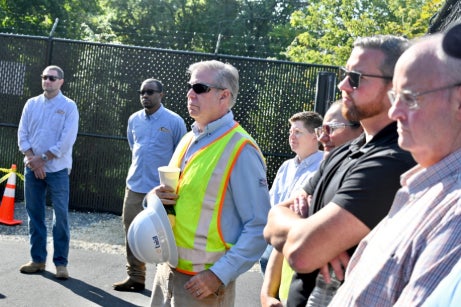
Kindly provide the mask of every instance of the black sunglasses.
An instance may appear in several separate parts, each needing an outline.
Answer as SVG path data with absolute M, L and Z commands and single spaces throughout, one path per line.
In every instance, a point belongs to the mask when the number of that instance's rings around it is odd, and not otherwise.
M 47 80 L 47 79 L 51 81 L 52 82 L 57 81 L 55 80 L 62 79 L 56 76 L 46 75 L 41 75 L 42 80 Z
M 221 89 L 219 90 L 224 90 L 224 88 L 219 87 L 202 83 L 198 83 L 192 84 L 188 83 L 187 85 L 188 91 L 191 89 L 193 89 L 196 94 L 200 94 L 209 92 L 212 88 Z
M 360 84 L 360 79 L 363 77 L 368 77 L 385 79 L 392 80 L 393 77 L 391 76 L 374 75 L 370 74 L 364 74 L 359 72 L 353 71 L 348 71 L 346 68 L 342 67 L 340 69 L 340 75 L 339 73 L 340 80 L 344 80 L 347 75 L 349 83 L 352 88 L 358 88 Z
M 146 95 L 150 95 L 149 96 L 154 94 L 155 93 L 160 93 L 162 92 L 158 90 L 148 89 L 146 90 L 141 90 L 137 92 L 141 95 L 148 94 Z

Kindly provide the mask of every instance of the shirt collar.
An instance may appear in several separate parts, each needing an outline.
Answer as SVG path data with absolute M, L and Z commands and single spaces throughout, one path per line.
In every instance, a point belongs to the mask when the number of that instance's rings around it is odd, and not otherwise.
M 461 167 L 461 149 L 458 149 L 444 158 L 438 162 L 426 168 L 423 167 L 418 164 L 406 172 L 401 175 L 401 179 L 400 181 L 402 186 L 411 186 L 416 189 L 418 185 L 430 186 L 434 185 L 439 182 L 444 178 L 448 176 L 455 175 L 460 177 Z M 458 180 L 461 180 L 459 177 Z
M 164 108 L 162 103 L 161 102 L 159 109 L 152 114 L 148 114 L 144 109 L 143 115 L 145 119 L 149 119 L 153 118 L 154 119 L 158 119 L 159 116 L 164 112 Z
M 63 95 L 61 91 L 59 90 L 58 94 L 50 99 L 48 98 L 43 94 L 44 102 L 46 103 L 50 103 L 54 101 L 54 100 L 62 97 Z
M 192 125 L 192 130 L 196 138 L 201 134 L 206 135 L 211 134 L 219 128 L 229 123 L 233 124 L 234 118 L 232 111 L 228 111 L 225 115 L 218 119 L 212 122 L 205 126 L 204 130 L 202 131 L 199 130 L 195 122 Z
M 393 138 L 397 133 L 397 122 L 392 122 L 382 129 L 368 142 L 366 142 L 365 132 L 363 133 L 357 138 L 351 142 L 349 149 L 351 153 L 350 156 L 354 158 L 362 155 L 366 153 L 376 146 L 382 143 L 388 142 L 389 138 Z

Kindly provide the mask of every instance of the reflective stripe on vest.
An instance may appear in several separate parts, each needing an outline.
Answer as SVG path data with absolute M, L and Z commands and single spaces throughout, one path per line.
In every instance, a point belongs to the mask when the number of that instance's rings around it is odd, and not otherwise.
M 259 150 L 249 135 L 237 123 L 222 136 L 210 144 L 200 149 L 190 158 L 181 175 L 178 188 L 179 197 L 175 207 L 177 216 L 174 230 L 179 256 L 178 270 L 188 274 L 194 274 L 210 267 L 225 254 L 232 244 L 225 242 L 220 225 L 221 212 L 229 179 L 234 165 L 241 151 L 247 143 Z M 192 134 L 182 141 L 172 160 L 169 164 L 179 166 L 192 139 Z

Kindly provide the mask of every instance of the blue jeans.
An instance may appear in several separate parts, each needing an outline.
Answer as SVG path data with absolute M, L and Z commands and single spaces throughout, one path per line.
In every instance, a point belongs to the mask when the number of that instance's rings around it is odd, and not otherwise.
M 47 231 L 45 219 L 46 199 L 47 189 L 50 195 L 53 207 L 53 224 L 52 228 L 54 252 L 53 261 L 56 266 L 67 266 L 68 260 L 70 233 L 68 219 L 69 187 L 69 177 L 67 169 L 51 173 L 46 173 L 46 179 L 37 179 L 32 171 L 28 167 L 25 170 L 25 196 L 26 208 L 28 215 L 28 219 L 30 243 L 30 250 L 32 261 L 45 264 L 47 255 Z

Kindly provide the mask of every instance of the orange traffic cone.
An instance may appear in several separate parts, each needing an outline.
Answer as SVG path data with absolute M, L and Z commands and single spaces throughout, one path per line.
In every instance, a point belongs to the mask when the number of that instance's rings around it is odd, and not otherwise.
M 7 182 L 4 192 L 4 194 L 0 208 L 0 223 L 8 225 L 17 225 L 22 223 L 22 220 L 14 220 L 14 204 L 15 198 L 16 176 L 16 166 L 14 163 L 10 168 L 14 171 L 10 175 Z

